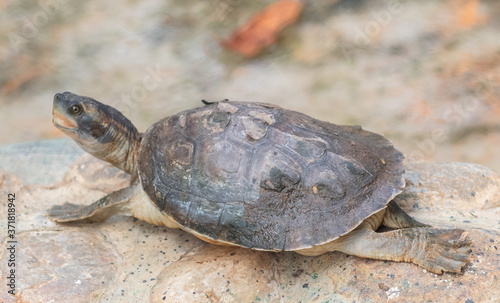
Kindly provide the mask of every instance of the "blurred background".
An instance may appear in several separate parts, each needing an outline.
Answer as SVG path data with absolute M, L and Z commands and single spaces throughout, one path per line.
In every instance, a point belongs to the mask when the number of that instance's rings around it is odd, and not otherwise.
M 333 123 L 362 125 L 364 129 L 384 134 L 411 160 L 476 162 L 500 170 L 500 17 L 500 2 L 481 0 L 407 1 L 317 0 L 313 1 L 281 0 L 142 1 L 126 0 L 103 1 L 51 0 L 29 1 L 0 0 L 0 120 L 3 126 L 0 135 L 0 144 L 4 144 L 60 138 L 65 136 L 53 127 L 51 120 L 52 98 L 55 93 L 66 91 L 88 96 L 118 108 L 142 131 L 161 118 L 201 104 L 200 99 L 215 100 L 224 99 L 273 103 Z

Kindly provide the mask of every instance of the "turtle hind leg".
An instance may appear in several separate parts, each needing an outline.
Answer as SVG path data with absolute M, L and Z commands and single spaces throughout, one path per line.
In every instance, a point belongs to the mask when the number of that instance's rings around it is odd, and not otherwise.
M 134 196 L 136 191 L 134 186 L 124 188 L 114 192 L 104 197 L 89 205 L 79 205 L 71 203 L 66 203 L 62 205 L 56 205 L 49 209 L 47 216 L 52 221 L 61 223 L 70 222 L 87 222 L 102 221 L 111 216 L 122 213 L 127 213 L 129 210 L 129 202 Z
M 401 228 L 422 227 L 429 227 L 429 226 L 414 219 L 405 212 L 393 201 L 388 203 L 382 224 L 387 227 L 392 228 Z
M 348 234 L 343 236 L 336 241 L 334 249 L 349 254 L 367 258 L 398 261 L 411 262 L 416 264 L 434 273 L 451 272 L 459 273 L 464 265 L 468 262 L 471 242 L 467 235 L 467 233 L 460 229 L 451 229 L 451 230 L 420 227 L 400 229 L 382 233 L 377 233 L 371 229 L 369 225 L 363 223 L 360 227 Z

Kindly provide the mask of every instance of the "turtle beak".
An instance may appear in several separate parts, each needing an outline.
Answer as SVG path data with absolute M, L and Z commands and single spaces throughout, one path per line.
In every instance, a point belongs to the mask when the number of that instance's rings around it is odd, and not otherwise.
M 53 118 L 52 120 L 55 127 L 64 131 L 73 131 L 78 128 L 77 123 L 72 117 L 67 114 L 64 108 L 65 102 L 62 94 L 56 94 L 54 97 L 53 107 L 52 112 Z
M 71 121 L 68 119 L 56 109 L 53 109 L 53 118 L 52 120 L 54 125 L 61 130 L 70 131 L 77 129 L 77 127 L 74 121 Z

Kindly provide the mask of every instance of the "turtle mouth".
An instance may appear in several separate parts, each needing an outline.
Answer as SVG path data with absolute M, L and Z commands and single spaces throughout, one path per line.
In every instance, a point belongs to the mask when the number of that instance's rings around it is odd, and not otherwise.
M 73 121 L 71 121 L 62 115 L 58 110 L 54 109 L 53 114 L 53 118 L 52 120 L 55 127 L 64 131 L 74 132 L 78 127 L 77 126 Z

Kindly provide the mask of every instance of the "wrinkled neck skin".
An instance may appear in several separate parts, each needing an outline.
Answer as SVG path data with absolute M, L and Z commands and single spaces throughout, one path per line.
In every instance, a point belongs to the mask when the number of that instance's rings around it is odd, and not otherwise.
M 133 125 L 128 120 L 126 125 L 115 122 L 111 122 L 109 126 L 105 131 L 103 135 L 96 140 L 93 144 L 84 143 L 77 139 L 76 141 L 81 148 L 87 152 L 100 159 L 110 163 L 116 167 L 134 176 L 136 175 L 136 170 L 139 146 L 141 139 L 141 135 Z

